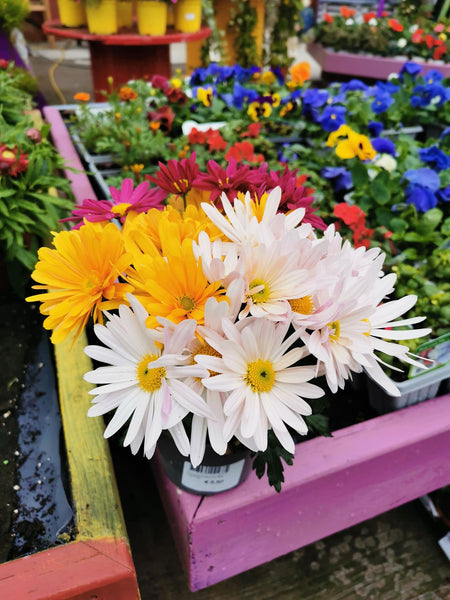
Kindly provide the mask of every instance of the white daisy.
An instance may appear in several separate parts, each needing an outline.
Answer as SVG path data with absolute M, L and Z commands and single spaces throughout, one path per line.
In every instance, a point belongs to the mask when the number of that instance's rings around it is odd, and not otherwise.
M 227 394 L 223 410 L 227 418 L 224 427 L 225 439 L 229 440 L 234 435 L 263 452 L 267 447 L 267 430 L 272 429 L 282 445 L 288 451 L 294 454 L 295 446 L 286 424 L 303 435 L 307 433 L 307 426 L 301 415 L 311 415 L 311 408 L 303 398 L 317 398 L 324 394 L 322 388 L 307 382 L 315 376 L 314 366 L 293 366 L 303 357 L 304 348 L 296 347 L 289 349 L 299 336 L 295 333 L 286 339 L 289 323 L 276 324 L 266 319 L 247 319 L 236 324 L 223 319 L 224 338 L 209 334 L 202 326 L 199 330 L 209 344 L 217 351 L 219 356 L 196 355 L 197 362 L 210 371 L 218 374 L 201 381 L 206 388 Z
M 202 203 L 203 210 L 214 224 L 224 233 L 226 237 L 240 248 L 245 243 L 255 244 L 260 243 L 269 243 L 281 237 L 288 231 L 297 227 L 300 223 L 305 213 L 305 209 L 301 208 L 294 210 L 287 215 L 277 212 L 281 198 L 281 187 L 276 187 L 269 194 L 265 202 L 264 211 L 260 219 L 255 216 L 249 192 L 245 195 L 245 202 L 236 197 L 233 207 L 225 194 L 222 194 L 221 199 L 225 216 L 213 205 L 206 203 Z M 311 232 L 311 227 L 307 227 L 307 232 Z
M 105 326 L 97 324 L 94 328 L 96 336 L 107 347 L 94 345 L 86 347 L 85 353 L 93 359 L 108 364 L 85 374 L 85 381 L 100 385 L 89 392 L 96 397 L 87 415 L 94 417 L 116 410 L 104 433 L 105 438 L 110 437 L 130 420 L 123 446 L 129 445 L 135 455 L 144 441 L 144 454 L 149 458 L 153 455 L 157 441 L 163 429 L 168 429 L 181 453 L 187 457 L 189 453 L 189 441 L 181 421 L 190 411 L 201 416 L 214 418 L 213 414 L 200 395 L 185 383 L 186 378 L 193 377 L 200 378 L 208 376 L 206 370 L 192 364 L 192 358 L 186 349 L 195 335 L 196 320 L 185 320 L 171 330 L 165 327 L 164 332 L 148 329 L 145 324 L 148 314 L 136 298 L 127 294 L 131 309 L 124 305 L 119 306 L 119 315 L 106 314 L 108 320 Z

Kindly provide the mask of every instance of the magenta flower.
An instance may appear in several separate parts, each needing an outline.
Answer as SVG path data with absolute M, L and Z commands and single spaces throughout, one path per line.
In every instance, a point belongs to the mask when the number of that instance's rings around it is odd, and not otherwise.
M 172 194 L 185 196 L 190 191 L 199 172 L 199 167 L 196 163 L 196 153 L 194 152 L 189 158 L 181 159 L 179 162 L 174 159 L 169 160 L 166 166 L 159 161 L 159 169 L 154 176 L 146 175 L 146 179 L 156 184 L 159 188 L 167 193 Z
M 229 162 L 225 169 L 213 160 L 207 161 L 207 169 L 208 173 L 200 173 L 194 182 L 194 186 L 203 190 L 210 191 L 210 202 L 215 203 L 220 197 L 222 193 L 225 193 L 230 201 L 234 200 L 239 192 L 244 193 L 248 191 L 252 193 L 265 181 L 267 174 L 267 164 L 263 163 L 259 168 L 253 169 L 248 165 L 237 164 L 236 160 L 231 156 Z
M 299 208 L 305 208 L 305 215 L 302 222 L 309 223 L 314 227 L 321 230 L 326 230 L 326 225 L 322 219 L 315 212 L 316 209 L 312 207 L 314 199 L 310 192 L 311 190 L 301 185 L 297 185 L 297 174 L 298 168 L 292 171 L 286 166 L 283 172 L 270 171 L 263 185 L 258 189 L 258 196 L 265 192 L 269 192 L 280 185 L 282 192 L 279 208 L 280 212 L 285 212 Z
M 61 220 L 61 222 L 71 221 L 76 223 L 73 229 L 79 229 L 85 220 L 92 222 L 98 222 L 111 221 L 117 218 L 123 223 L 128 213 L 132 211 L 139 213 L 146 212 L 152 208 L 163 209 L 166 196 L 165 192 L 157 188 L 153 188 L 149 189 L 149 181 L 141 182 L 135 189 L 133 179 L 127 178 L 122 181 L 120 190 L 112 186 L 108 187 L 112 197 L 112 201 L 106 200 L 87 199 L 83 200 L 82 204 L 72 211 L 72 216 Z

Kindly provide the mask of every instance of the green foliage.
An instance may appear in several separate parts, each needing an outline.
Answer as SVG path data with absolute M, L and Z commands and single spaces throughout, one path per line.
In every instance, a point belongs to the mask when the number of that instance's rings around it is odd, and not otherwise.
M 25 19 L 29 12 L 28 0 L 0 0 L 0 31 L 5 31 L 9 33 L 15 28 L 19 28 Z
M 288 465 L 293 465 L 293 455 L 285 450 L 276 437 L 272 430 L 268 430 L 268 446 L 266 451 L 260 451 L 255 454 L 252 467 L 255 471 L 258 478 L 262 478 L 266 472 L 267 474 L 268 482 L 278 493 L 281 492 L 281 485 L 284 481 L 284 468 L 283 461 Z

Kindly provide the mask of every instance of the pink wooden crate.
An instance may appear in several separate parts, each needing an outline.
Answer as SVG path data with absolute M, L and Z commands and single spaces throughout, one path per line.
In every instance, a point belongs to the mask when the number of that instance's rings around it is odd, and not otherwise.
M 376 79 L 386 79 L 392 73 L 399 73 L 403 65 L 408 59 L 405 57 L 381 57 L 373 55 L 355 54 L 343 51 L 335 52 L 322 46 L 321 44 L 312 43 L 307 46 L 308 51 L 319 64 L 324 72 L 329 73 L 347 75 L 355 77 L 368 77 Z M 423 68 L 422 73 L 424 74 L 430 70 L 437 69 L 446 77 L 450 76 L 450 65 L 432 61 L 428 62 L 418 59 L 414 59 L 414 62 L 421 64 Z
M 152 460 L 155 476 L 190 589 L 196 591 L 228 578 L 419 497 L 424 494 L 450 483 L 450 394 L 443 396 L 339 430 L 330 438 L 319 437 L 297 445 L 294 465 L 285 469 L 285 482 L 280 495 L 272 490 L 265 479 L 259 481 L 253 471 L 244 485 L 222 494 L 202 498 L 179 490 L 166 477 L 157 458 Z
M 50 106 L 45 106 L 42 110 L 44 118 L 51 126 L 50 133 L 52 142 L 66 162 L 66 169 L 64 169 L 64 175 L 70 181 L 76 204 L 80 205 L 86 198 L 95 199 L 96 196 L 76 150 L 73 145 L 69 132 L 63 120 L 61 113 L 57 108 Z

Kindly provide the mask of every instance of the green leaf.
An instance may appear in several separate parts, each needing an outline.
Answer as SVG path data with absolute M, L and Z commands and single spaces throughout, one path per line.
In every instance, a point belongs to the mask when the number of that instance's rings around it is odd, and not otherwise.
M 351 169 L 352 181 L 355 188 L 365 185 L 369 182 L 369 177 L 368 173 L 367 168 L 361 161 L 356 161 L 353 165 Z
M 390 200 L 390 193 L 388 189 L 384 183 L 383 183 L 379 177 L 376 177 L 372 182 L 370 189 L 371 194 L 377 204 L 382 205 L 386 205 Z
M 293 462 L 293 454 L 289 453 L 283 448 L 273 432 L 274 431 L 268 431 L 268 446 L 266 450 L 257 452 L 253 461 L 252 469 L 254 469 L 258 478 L 262 479 L 267 469 L 267 475 L 269 483 L 277 492 L 281 492 L 281 485 L 284 481 L 284 467 L 282 461 L 291 466 Z

